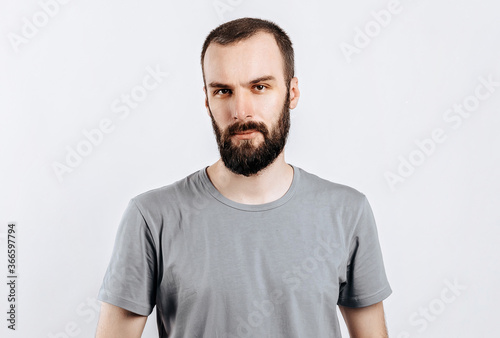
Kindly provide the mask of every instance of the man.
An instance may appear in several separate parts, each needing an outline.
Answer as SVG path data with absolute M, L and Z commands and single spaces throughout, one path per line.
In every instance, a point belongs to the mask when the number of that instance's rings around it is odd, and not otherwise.
M 112 257 L 98 297 L 103 303 L 96 337 L 140 337 L 148 316 L 156 305 L 159 337 L 340 337 L 336 308 L 338 304 L 352 337 L 387 337 L 382 301 L 392 293 L 386 278 L 373 215 L 365 196 L 354 189 L 327 181 L 285 162 L 284 149 L 290 125 L 290 109 L 296 108 L 300 94 L 294 71 L 293 49 L 289 38 L 279 27 L 268 21 L 246 18 L 225 23 L 212 31 L 206 39 L 201 55 L 206 107 L 212 123 L 221 157 L 217 162 L 170 185 L 144 193 L 132 199 L 121 221 Z

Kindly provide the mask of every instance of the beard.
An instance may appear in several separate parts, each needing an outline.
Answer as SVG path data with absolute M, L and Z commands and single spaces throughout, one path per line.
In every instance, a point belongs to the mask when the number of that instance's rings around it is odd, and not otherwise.
M 248 177 L 256 174 L 274 162 L 283 150 L 286 142 L 290 126 L 289 89 L 288 87 L 282 110 L 275 126 L 269 131 L 266 125 L 262 122 L 251 121 L 245 122 L 237 122 L 222 130 L 218 126 L 209 107 L 208 107 L 210 114 L 213 128 L 221 158 L 224 164 L 231 172 Z M 257 146 L 253 145 L 254 139 L 249 139 L 237 140 L 235 145 L 232 138 L 235 134 L 243 132 L 248 130 L 254 130 L 259 132 L 264 136 L 264 141 Z

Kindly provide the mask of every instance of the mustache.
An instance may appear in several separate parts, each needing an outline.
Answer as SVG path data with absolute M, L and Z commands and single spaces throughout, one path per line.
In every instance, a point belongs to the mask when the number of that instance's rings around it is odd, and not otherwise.
M 266 126 L 263 122 L 249 121 L 248 122 L 240 123 L 238 122 L 231 125 L 227 128 L 227 135 L 232 136 L 238 133 L 244 132 L 248 130 L 255 130 L 260 132 L 265 136 L 267 136 L 269 132 Z

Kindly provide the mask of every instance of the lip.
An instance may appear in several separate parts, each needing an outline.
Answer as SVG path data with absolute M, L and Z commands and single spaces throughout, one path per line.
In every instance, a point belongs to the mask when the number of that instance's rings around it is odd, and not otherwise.
M 240 133 L 236 133 L 234 136 L 239 139 L 250 139 L 254 137 L 257 133 L 257 131 L 255 130 L 249 130 Z

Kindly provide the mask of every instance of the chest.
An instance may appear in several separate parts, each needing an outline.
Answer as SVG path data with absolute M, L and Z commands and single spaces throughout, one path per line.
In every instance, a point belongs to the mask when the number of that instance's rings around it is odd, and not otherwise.
M 334 215 L 311 213 L 248 213 L 244 215 L 229 212 L 222 214 L 202 213 L 180 218 L 176 224 L 178 231 L 163 241 L 168 244 L 163 247 L 162 258 L 163 264 L 160 293 L 176 307 L 189 306 L 197 306 L 197 303 L 224 304 L 223 311 L 231 311 L 231 306 L 236 305 L 250 310 L 255 302 L 270 300 L 276 303 L 287 300 L 306 302 L 312 306 L 318 302 L 328 302 L 335 305 L 337 301 L 339 286 L 345 279 L 347 254 L 344 239 L 343 226 Z

